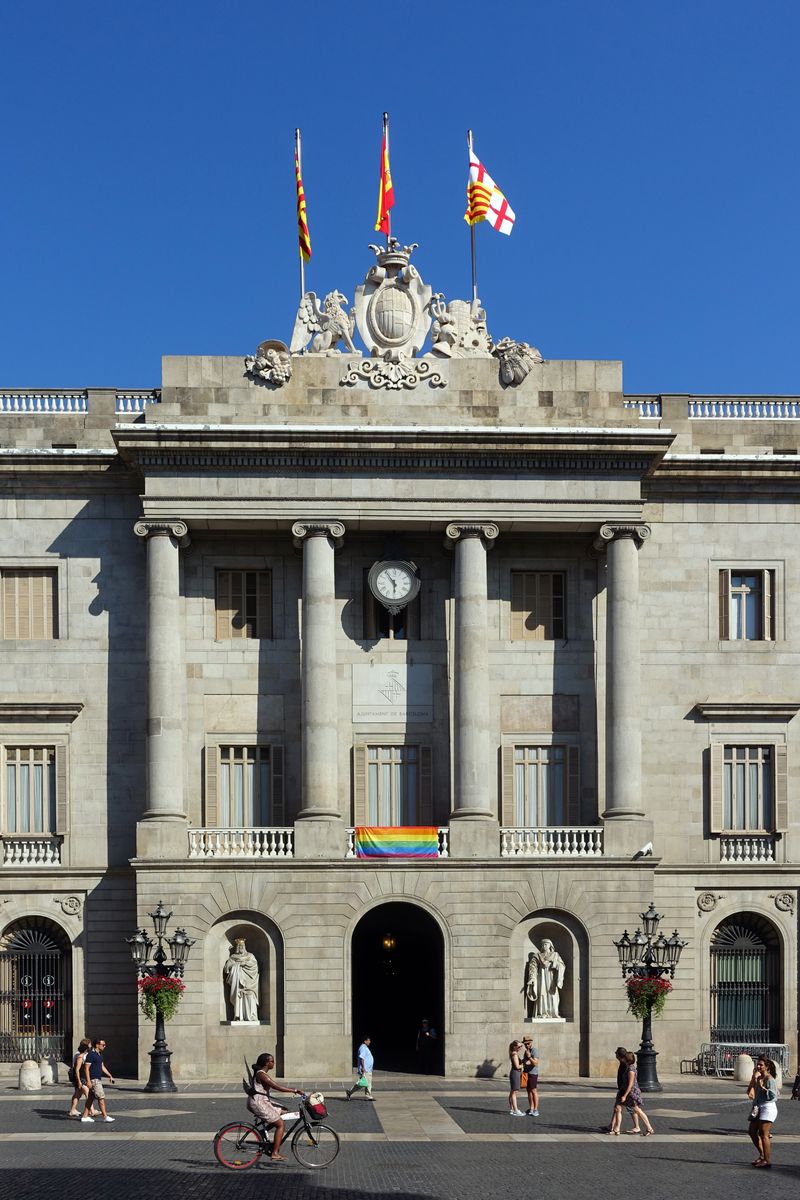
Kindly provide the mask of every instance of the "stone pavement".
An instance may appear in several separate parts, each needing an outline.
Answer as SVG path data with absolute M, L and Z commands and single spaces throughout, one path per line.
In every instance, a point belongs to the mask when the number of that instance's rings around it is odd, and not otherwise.
M 0 1089 L 0 1200 L 55 1194 L 58 1200 L 84 1200 L 87 1195 L 120 1193 L 128 1200 L 151 1200 L 168 1192 L 169 1200 L 203 1200 L 234 1195 L 249 1200 L 278 1190 L 282 1200 L 354 1200 L 368 1197 L 407 1200 L 490 1200 L 511 1195 L 563 1200 L 634 1188 L 653 1200 L 687 1194 L 709 1200 L 729 1200 L 733 1189 L 765 1187 L 771 1200 L 797 1195 L 800 1182 L 800 1103 L 782 1099 L 774 1139 L 775 1167 L 761 1184 L 749 1164 L 753 1155 L 745 1130 L 748 1108 L 741 1086 L 727 1081 L 690 1078 L 665 1082 L 665 1092 L 645 1097 L 645 1106 L 657 1131 L 653 1138 L 610 1137 L 599 1130 L 609 1117 L 614 1083 L 595 1080 L 550 1081 L 541 1088 L 541 1118 L 509 1118 L 503 1080 L 456 1080 L 376 1075 L 375 1079 L 376 1103 L 343 1099 L 344 1080 L 323 1082 L 331 1124 L 342 1135 L 342 1152 L 334 1165 L 324 1172 L 307 1172 L 294 1163 L 259 1166 L 240 1175 L 225 1171 L 212 1159 L 211 1138 L 221 1123 L 246 1117 L 245 1100 L 237 1084 L 196 1083 L 168 1096 L 145 1095 L 134 1080 L 108 1089 L 108 1105 L 116 1123 L 85 1125 L 65 1119 L 69 1088 L 62 1085 L 24 1096 L 10 1087 Z

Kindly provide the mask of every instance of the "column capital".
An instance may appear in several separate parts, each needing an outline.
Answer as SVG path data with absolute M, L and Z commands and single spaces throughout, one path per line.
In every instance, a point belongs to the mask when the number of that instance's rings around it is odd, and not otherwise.
M 185 521 L 179 519 L 163 520 L 155 520 L 143 519 L 136 522 L 134 526 L 134 532 L 136 536 L 145 540 L 153 536 L 169 536 L 175 539 L 181 548 L 189 547 L 190 541 L 188 527 Z
M 627 524 L 605 523 L 600 527 L 597 537 L 593 540 L 593 548 L 597 551 L 602 553 L 606 550 L 609 543 L 617 539 L 628 538 L 634 540 L 637 550 L 651 535 L 651 527 L 646 524 Z
M 325 536 L 333 542 L 334 548 L 339 549 L 343 543 L 346 528 L 342 522 L 334 520 L 332 521 L 299 521 L 294 523 L 291 530 L 295 547 L 300 547 L 306 538 L 320 536 Z
M 480 538 L 486 549 L 490 549 L 499 535 L 499 528 L 494 522 L 453 522 L 448 524 L 445 530 L 445 547 L 450 548 L 456 543 L 465 538 Z

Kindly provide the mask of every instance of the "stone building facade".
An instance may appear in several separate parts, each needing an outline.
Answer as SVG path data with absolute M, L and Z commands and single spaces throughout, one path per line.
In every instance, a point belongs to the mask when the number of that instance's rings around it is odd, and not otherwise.
M 370 377 L 347 378 L 346 355 L 293 354 L 289 380 L 259 377 L 238 358 L 166 357 L 158 392 L 0 393 L 0 565 L 4 637 L 0 710 L 3 863 L 0 867 L 0 1039 L 7 1061 L 44 1031 L 68 1045 L 85 1032 L 103 1031 L 116 1068 L 145 1070 L 153 1029 L 138 1013 L 128 938 L 161 898 L 193 940 L 179 1015 L 168 1030 L 176 1078 L 236 1076 L 243 1057 L 272 1048 L 287 1075 L 348 1074 L 355 1040 L 371 1031 L 380 1066 L 415 1069 L 417 1025 L 426 1015 L 440 1031 L 437 1067 L 453 1074 L 502 1071 L 509 1038 L 531 1028 L 549 1074 L 606 1072 L 618 1043 L 639 1044 L 613 944 L 652 902 L 687 942 L 656 1037 L 662 1070 L 696 1057 L 703 1042 L 759 1039 L 797 1051 L 797 892 L 800 881 L 800 621 L 798 400 L 624 395 L 619 362 L 532 362 L 524 379 L 502 381 L 495 356 L 432 359 L 436 377 L 378 387 Z M 355 827 L 437 827 L 435 858 L 356 858 Z M 525 988 L 528 956 L 548 938 L 564 962 L 557 1019 L 540 1020 Z M 222 969 L 237 937 L 258 960 L 258 1025 L 235 1020 Z M 369 569 L 383 561 L 411 564 L 419 596 L 394 614 L 370 590 Z M 59 967 L 28 1008 L 11 958 L 26 938 Z

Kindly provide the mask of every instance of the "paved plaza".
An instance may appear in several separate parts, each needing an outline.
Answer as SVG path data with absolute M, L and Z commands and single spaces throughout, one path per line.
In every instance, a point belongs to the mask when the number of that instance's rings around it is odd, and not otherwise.
M 237 1196 L 243 1200 L 275 1194 L 300 1200 L 348 1200 L 355 1197 L 468 1200 L 510 1196 L 579 1197 L 620 1192 L 622 1176 L 651 1200 L 686 1195 L 726 1200 L 742 1188 L 758 1186 L 745 1133 L 747 1109 L 742 1087 L 724 1080 L 690 1079 L 668 1081 L 662 1094 L 644 1098 L 656 1132 L 652 1138 L 608 1136 L 600 1131 L 610 1114 L 613 1084 L 596 1081 L 552 1081 L 541 1089 L 541 1118 L 516 1119 L 508 1117 L 504 1083 L 498 1079 L 459 1081 L 375 1075 L 375 1103 L 343 1099 L 343 1080 L 323 1082 L 331 1123 L 342 1136 L 342 1152 L 331 1168 L 317 1173 L 302 1169 L 290 1158 L 285 1164 L 262 1164 L 237 1176 L 216 1165 L 211 1148 L 212 1133 L 225 1122 L 246 1117 L 245 1098 L 233 1085 L 195 1084 L 169 1096 L 147 1096 L 133 1080 L 108 1089 L 108 1105 L 116 1123 L 85 1125 L 65 1119 L 69 1089 L 63 1085 L 25 1096 L 7 1085 L 0 1093 L 0 1200 L 46 1194 L 65 1200 L 91 1195 L 123 1195 L 129 1200 L 168 1194 L 171 1200 Z M 791 1102 L 785 1089 L 773 1140 L 775 1165 L 768 1177 L 770 1200 L 797 1195 L 800 1178 L 800 1104 Z

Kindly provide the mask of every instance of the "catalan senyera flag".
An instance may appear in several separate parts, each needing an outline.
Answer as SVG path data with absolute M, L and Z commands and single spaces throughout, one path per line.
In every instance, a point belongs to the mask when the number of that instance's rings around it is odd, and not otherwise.
M 295 160 L 297 199 L 297 206 L 299 249 L 302 261 L 309 263 L 312 253 L 309 230 L 307 220 L 307 209 L 299 157 L 296 150 Z
M 375 230 L 382 232 L 388 236 L 390 228 L 389 217 L 389 211 L 394 205 L 395 201 L 389 159 L 388 120 L 384 117 L 384 128 L 381 149 L 380 169 L 377 216 Z
M 468 204 L 465 219 L 468 224 L 473 226 L 481 221 L 486 220 L 499 232 L 509 235 L 515 222 L 515 214 L 504 195 L 477 157 L 470 150 L 470 161 L 467 191 Z
M 405 827 L 355 827 L 355 850 L 357 858 L 389 857 L 428 858 L 437 857 L 439 852 L 439 832 L 437 827 L 403 826 Z

